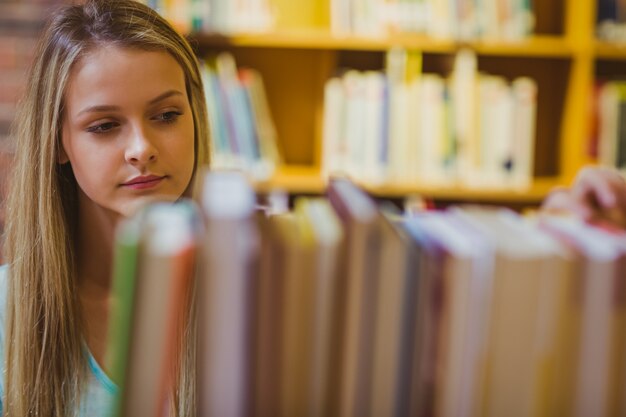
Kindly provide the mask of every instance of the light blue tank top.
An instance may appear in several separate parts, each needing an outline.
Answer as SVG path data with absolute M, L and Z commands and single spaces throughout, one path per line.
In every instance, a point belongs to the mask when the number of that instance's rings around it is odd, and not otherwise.
M 111 416 L 111 412 L 119 389 L 103 371 L 85 345 L 88 361 L 89 371 L 87 381 L 87 387 L 83 391 L 77 415 L 81 417 L 107 417 Z M 4 369 L 5 357 L 5 328 L 6 302 L 8 286 L 8 270 L 7 266 L 0 266 L 0 355 Z M 0 399 L 4 397 L 4 388 L 5 382 L 3 378 L 0 378 Z M 2 413 L 2 404 L 0 401 L 0 416 Z M 2 371 L 2 376 L 6 373 Z

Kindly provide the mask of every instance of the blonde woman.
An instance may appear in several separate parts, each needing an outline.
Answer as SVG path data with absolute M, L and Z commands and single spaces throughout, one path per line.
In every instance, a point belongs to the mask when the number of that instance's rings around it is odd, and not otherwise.
M 106 331 L 112 300 L 110 289 L 113 231 L 120 219 L 130 214 L 143 199 L 157 197 L 172 200 L 191 193 L 197 166 L 208 162 L 208 128 L 201 77 L 191 47 L 160 16 L 144 5 L 128 0 L 88 0 L 85 4 L 65 7 L 52 17 L 41 40 L 16 125 L 16 158 L 7 206 L 6 246 L 8 266 L 0 268 L 0 344 L 5 362 L 1 386 L 3 415 L 16 416 L 93 416 L 106 415 L 118 389 L 103 369 Z M 194 415 L 193 363 L 187 362 L 172 397 L 173 415 Z

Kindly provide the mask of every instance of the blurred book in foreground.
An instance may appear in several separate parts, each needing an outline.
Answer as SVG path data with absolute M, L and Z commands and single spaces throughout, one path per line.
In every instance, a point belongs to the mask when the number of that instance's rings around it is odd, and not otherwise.
M 447 210 L 403 215 L 388 205 L 379 205 L 349 180 L 333 178 L 326 199 L 299 199 L 292 211 L 270 214 L 255 212 L 255 195 L 243 176 L 232 172 L 212 172 L 203 178 L 202 223 L 183 213 L 185 205 L 158 206 L 127 222 L 118 235 L 115 286 L 117 299 L 112 341 L 114 378 L 122 390 L 120 415 L 163 415 L 177 373 L 170 371 L 187 339 L 174 337 L 192 325 L 195 332 L 198 416 L 438 416 L 612 416 L 625 414 L 626 362 L 626 232 L 586 224 L 572 218 L 543 217 L 524 218 L 508 210 L 479 207 L 454 207 Z M 194 281 L 194 304 L 184 293 Z M 185 315 L 191 305 L 195 316 Z

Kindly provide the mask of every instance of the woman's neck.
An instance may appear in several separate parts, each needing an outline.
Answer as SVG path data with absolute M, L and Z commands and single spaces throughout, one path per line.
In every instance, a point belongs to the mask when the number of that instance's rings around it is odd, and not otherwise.
M 79 287 L 106 293 L 110 292 L 113 255 L 114 233 L 119 216 L 97 205 L 79 190 L 79 207 L 77 235 L 76 258 L 77 275 Z

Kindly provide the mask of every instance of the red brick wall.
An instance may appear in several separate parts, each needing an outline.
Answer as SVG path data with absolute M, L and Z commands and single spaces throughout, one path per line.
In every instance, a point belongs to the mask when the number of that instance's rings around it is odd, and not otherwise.
M 4 225 L 4 201 L 10 177 L 10 163 L 14 147 L 10 134 L 10 128 L 15 116 L 16 105 L 24 90 L 28 70 L 33 57 L 35 45 L 44 23 L 45 18 L 53 7 L 58 4 L 61 0 L 0 0 L 0 235 Z M 0 238 L 0 263 L 2 263 L 2 247 Z

